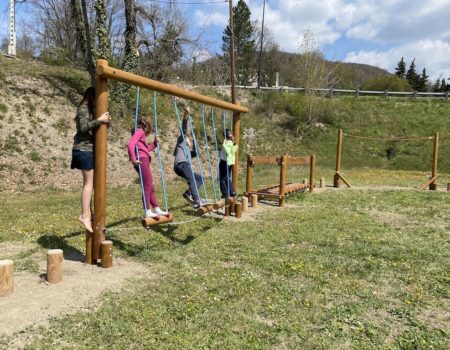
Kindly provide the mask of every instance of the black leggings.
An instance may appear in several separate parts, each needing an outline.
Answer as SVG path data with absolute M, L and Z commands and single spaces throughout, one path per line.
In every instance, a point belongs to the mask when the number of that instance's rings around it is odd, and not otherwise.
M 223 160 L 220 160 L 219 167 L 219 180 L 221 193 L 223 198 L 227 198 L 234 194 L 234 192 L 232 182 L 232 166 L 227 166 L 227 162 Z

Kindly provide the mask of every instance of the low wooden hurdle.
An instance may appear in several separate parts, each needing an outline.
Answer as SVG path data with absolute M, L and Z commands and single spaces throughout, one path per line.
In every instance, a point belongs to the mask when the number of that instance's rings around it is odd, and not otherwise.
M 257 195 L 258 199 L 278 200 L 279 206 L 285 206 L 286 196 L 299 192 L 304 191 L 309 187 L 310 192 L 314 192 L 315 182 L 315 155 L 300 157 L 291 157 L 287 155 L 283 155 L 279 157 L 275 156 L 257 156 L 247 155 L 247 168 L 246 189 L 245 196 L 250 197 L 253 195 Z M 253 167 L 258 164 L 269 164 L 278 165 L 280 168 L 279 185 L 277 185 L 260 189 L 253 189 Z M 288 165 L 303 165 L 306 164 L 310 164 L 310 172 L 309 185 L 305 183 L 286 183 L 287 175 Z
M 430 179 L 424 184 L 419 187 L 420 190 L 425 190 L 428 186 L 429 190 L 435 190 L 437 189 L 438 167 L 439 134 L 440 133 L 436 132 L 433 137 L 426 137 L 406 138 L 402 137 L 386 138 L 366 137 L 360 136 L 346 135 L 350 137 L 369 140 L 392 141 L 417 140 L 429 140 L 433 139 L 434 143 L 433 149 L 432 168 Z M 338 133 L 337 151 L 336 160 L 336 168 L 334 176 L 334 187 L 339 189 L 340 185 L 340 179 L 349 187 L 351 187 L 350 182 L 342 175 L 341 170 L 342 147 L 343 141 L 343 130 L 339 128 Z

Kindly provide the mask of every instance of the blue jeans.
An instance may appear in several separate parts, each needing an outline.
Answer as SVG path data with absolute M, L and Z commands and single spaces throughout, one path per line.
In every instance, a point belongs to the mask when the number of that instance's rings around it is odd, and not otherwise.
M 195 202 L 199 202 L 200 200 L 199 192 L 198 190 L 203 183 L 202 178 L 199 174 L 194 173 L 193 168 L 192 170 L 187 162 L 182 162 L 174 165 L 174 172 L 179 176 L 186 180 L 188 184 L 191 193 Z M 195 176 L 195 181 L 193 180 Z

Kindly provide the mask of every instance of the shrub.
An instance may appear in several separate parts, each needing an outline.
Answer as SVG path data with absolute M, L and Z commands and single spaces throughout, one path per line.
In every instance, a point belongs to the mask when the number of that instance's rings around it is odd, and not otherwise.
M 409 92 L 413 90 L 409 83 L 405 80 L 397 76 L 393 75 L 387 75 L 389 76 L 384 76 L 371 79 L 366 82 L 363 87 L 364 90 L 377 91 L 400 91 Z

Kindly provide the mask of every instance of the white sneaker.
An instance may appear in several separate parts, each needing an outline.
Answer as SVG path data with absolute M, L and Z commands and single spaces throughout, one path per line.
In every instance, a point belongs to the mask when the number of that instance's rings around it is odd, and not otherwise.
M 160 207 L 155 207 L 154 209 L 156 214 L 161 216 L 165 216 L 169 215 L 169 212 L 168 211 L 164 211 L 159 208 Z
M 159 218 L 159 217 L 158 213 L 154 213 L 150 210 L 146 210 L 145 217 L 150 218 Z

